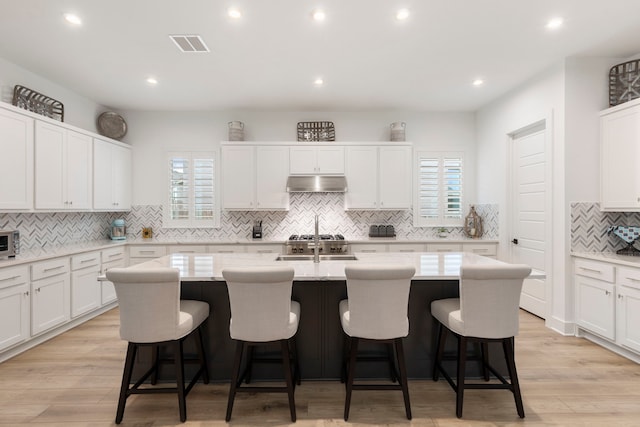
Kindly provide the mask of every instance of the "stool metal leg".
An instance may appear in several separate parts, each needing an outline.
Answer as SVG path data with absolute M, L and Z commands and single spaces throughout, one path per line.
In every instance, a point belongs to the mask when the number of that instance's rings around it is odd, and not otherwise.
M 289 342 L 285 339 L 286 340 L 281 340 L 281 350 L 283 363 L 283 367 L 289 402 L 291 418 L 292 422 L 296 422 L 296 412 L 294 396 L 295 386 L 294 384 L 290 360 Z
M 516 368 L 515 364 L 514 351 L 513 343 L 512 338 L 507 338 L 502 340 L 503 348 L 511 381 L 511 386 L 518 414 L 520 418 L 524 418 L 525 416 Z
M 231 418 L 232 411 L 240 374 L 241 363 L 244 344 L 242 341 L 238 341 L 236 345 L 236 349 L 231 381 L 229 395 L 228 403 L 225 420 L 228 422 Z
M 137 345 L 133 343 L 129 342 L 128 345 L 123 374 L 120 393 L 115 422 L 116 424 L 120 424 L 122 420 L 127 399 L 129 392 L 129 388 L 133 371 L 133 367 L 137 350 Z
M 463 402 L 465 383 L 466 354 L 467 346 L 467 341 L 465 337 L 460 336 L 458 339 L 458 353 L 457 376 L 456 399 L 456 417 L 462 418 Z
M 185 392 L 184 377 L 183 342 L 182 340 L 175 340 L 175 361 L 176 377 L 178 400 L 179 406 L 180 418 L 181 422 L 186 422 L 186 409 Z
M 350 352 L 348 366 L 348 370 L 346 388 L 346 393 L 344 413 L 344 420 L 347 421 L 349 414 L 351 398 L 353 388 L 353 384 L 355 373 L 357 354 L 359 339 L 356 337 L 351 337 L 349 341 L 350 341 Z
M 432 378 L 433 378 L 433 381 L 438 381 L 439 377 L 439 372 L 440 366 L 444 352 L 446 341 L 447 329 L 440 323 L 439 323 L 436 354 L 434 358 Z
M 398 362 L 399 372 L 400 376 L 399 381 L 401 384 L 405 406 L 406 415 L 408 420 L 412 419 L 408 386 L 407 379 L 407 373 L 404 353 L 403 346 L 402 338 L 396 338 L 394 341 Z

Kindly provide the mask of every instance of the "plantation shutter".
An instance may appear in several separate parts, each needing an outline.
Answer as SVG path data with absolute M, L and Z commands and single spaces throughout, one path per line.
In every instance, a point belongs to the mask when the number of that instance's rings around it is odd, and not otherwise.
M 418 225 L 448 225 L 455 224 L 462 220 L 463 190 L 463 158 L 462 153 L 430 153 L 422 152 L 418 156 Z

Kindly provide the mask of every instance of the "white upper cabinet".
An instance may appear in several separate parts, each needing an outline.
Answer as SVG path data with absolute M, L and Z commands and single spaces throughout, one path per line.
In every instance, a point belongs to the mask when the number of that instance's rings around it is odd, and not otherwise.
M 345 168 L 345 154 L 343 146 L 292 146 L 289 150 L 290 156 L 289 173 L 293 175 L 323 174 L 327 175 L 336 174 L 344 174 Z
M 605 211 L 640 211 L 640 171 L 637 166 L 640 162 L 640 99 L 602 111 L 600 119 L 601 181 L 601 209 Z
M 288 175 L 289 151 L 287 146 L 274 145 L 254 146 L 230 146 L 222 146 L 222 208 L 229 210 L 287 210 L 289 206 L 289 196 L 286 190 L 286 183 Z
M 3 164 L 0 170 L 0 210 L 31 210 L 33 206 L 33 166 L 34 122 L 32 118 L 6 110 L 0 108 L 0 153 L 2 153 Z
M 92 152 L 91 137 L 62 127 L 36 120 L 35 131 L 35 208 L 49 210 L 87 210 L 91 208 L 92 192 Z
M 407 145 L 397 146 L 388 146 L 350 146 L 346 148 L 346 166 L 345 174 L 347 182 L 347 191 L 345 195 L 345 209 L 361 209 L 365 210 L 390 209 L 396 210 L 409 209 L 411 205 L 412 174 L 411 161 L 412 147 Z
M 131 150 L 126 147 L 100 139 L 94 138 L 93 144 L 94 150 L 93 163 L 94 167 L 93 194 L 93 208 L 96 210 L 117 211 L 128 210 L 131 208 L 131 183 L 132 171 Z

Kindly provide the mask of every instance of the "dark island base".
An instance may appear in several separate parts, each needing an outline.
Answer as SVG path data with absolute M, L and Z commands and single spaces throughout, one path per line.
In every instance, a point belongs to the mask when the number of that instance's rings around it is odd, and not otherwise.
M 302 380 L 340 380 L 344 338 L 338 312 L 339 301 L 347 297 L 345 281 L 321 281 L 317 282 L 302 281 L 294 282 L 292 298 L 302 304 L 299 328 L 296 336 L 300 361 Z M 431 379 L 437 337 L 437 323 L 430 314 L 430 304 L 434 300 L 458 296 L 458 281 L 435 281 L 412 281 L 409 302 L 409 312 L 410 333 L 403 341 L 408 375 L 412 379 Z M 210 304 L 211 313 L 204 330 L 204 343 L 209 365 L 209 375 L 212 381 L 225 382 L 230 381 L 235 344 L 229 335 L 230 312 L 226 282 L 182 282 L 182 298 L 205 301 Z M 357 378 L 389 378 L 389 364 L 368 362 L 357 365 Z M 283 379 L 281 364 L 255 364 L 251 377 L 256 380 Z M 490 360 L 499 372 L 506 373 L 501 346 L 490 346 Z M 150 352 L 141 351 L 138 358 L 136 373 L 146 370 L 150 363 Z M 373 343 L 363 343 L 360 349 L 374 353 L 386 354 L 387 347 Z M 480 378 L 481 374 L 479 363 L 468 363 L 467 376 Z M 166 380 L 174 379 L 173 368 L 167 366 L 160 371 L 159 379 Z M 454 355 L 456 342 L 450 335 L 446 351 Z M 195 353 L 195 348 L 190 339 L 185 344 L 185 354 Z M 185 369 L 188 379 L 196 369 L 186 364 Z M 449 362 L 451 375 L 455 378 L 455 361 Z M 264 352 L 279 351 L 277 346 L 267 347 Z M 469 356 L 477 354 L 476 348 L 469 348 Z

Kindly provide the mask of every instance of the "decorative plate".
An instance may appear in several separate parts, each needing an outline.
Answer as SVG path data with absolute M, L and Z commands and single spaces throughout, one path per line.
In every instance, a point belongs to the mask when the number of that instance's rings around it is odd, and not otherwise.
M 118 140 L 125 136 L 127 131 L 127 125 L 122 116 L 114 112 L 105 112 L 100 114 L 97 121 L 97 127 L 100 134 Z

